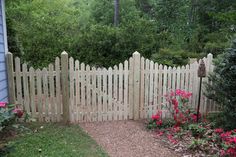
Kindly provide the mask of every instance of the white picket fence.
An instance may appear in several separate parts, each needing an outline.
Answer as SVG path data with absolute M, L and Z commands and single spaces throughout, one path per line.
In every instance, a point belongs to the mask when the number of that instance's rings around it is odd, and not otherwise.
M 47 68 L 40 69 L 28 68 L 26 64 L 21 64 L 20 58 L 16 57 L 13 63 L 13 57 L 11 53 L 7 53 L 7 58 L 9 86 L 10 102 L 22 105 L 25 111 L 29 113 L 32 117 L 40 121 L 48 121 L 57 122 L 61 121 L 68 122 L 109 121 L 113 120 L 140 119 L 147 118 L 156 113 L 158 109 L 163 109 L 163 105 L 167 103 L 163 95 L 171 90 L 182 89 L 193 93 L 189 103 L 192 107 L 196 108 L 198 102 L 199 80 L 197 76 L 197 72 L 199 64 L 197 61 L 182 67 L 169 67 L 162 65 L 141 57 L 136 51 L 130 59 L 113 67 L 105 68 L 101 68 L 91 67 L 72 58 L 68 58 L 68 53 L 62 52 L 61 59 L 57 57 L 54 64 L 50 64 Z M 217 109 L 215 104 L 203 95 L 201 97 L 201 112 L 205 112 L 216 111 Z M 210 53 L 207 58 L 203 58 L 206 66 L 207 74 L 213 70 L 212 57 Z M 202 82 L 209 81 L 205 77 Z

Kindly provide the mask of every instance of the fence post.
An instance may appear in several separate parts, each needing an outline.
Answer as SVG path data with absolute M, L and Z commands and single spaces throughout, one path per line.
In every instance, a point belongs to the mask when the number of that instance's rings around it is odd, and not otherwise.
M 10 104 L 14 104 L 15 102 L 15 88 L 14 83 L 13 68 L 13 57 L 12 53 L 8 52 L 6 55 L 7 71 L 8 82 L 8 86 L 9 102 Z
M 133 86 L 134 84 L 133 97 L 133 110 L 134 108 L 133 112 L 134 120 L 135 120 L 139 119 L 140 103 L 140 97 L 139 99 L 140 95 L 140 55 L 137 51 L 133 53 L 133 69 L 134 71 L 133 76 L 134 80 L 133 78 L 134 83 Z
M 69 111 L 69 77 L 68 60 L 68 55 L 64 50 L 61 54 L 61 69 L 62 85 L 62 97 L 63 113 L 63 122 L 65 123 L 69 123 L 70 120 L 69 116 L 70 118 Z

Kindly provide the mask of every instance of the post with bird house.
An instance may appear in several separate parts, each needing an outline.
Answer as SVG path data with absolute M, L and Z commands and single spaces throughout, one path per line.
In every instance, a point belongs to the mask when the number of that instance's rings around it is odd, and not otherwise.
M 197 110 L 197 123 L 199 120 L 199 113 L 201 100 L 201 96 L 202 84 L 202 78 L 205 77 L 206 77 L 206 69 L 204 61 L 203 61 L 201 58 L 200 63 L 198 70 L 198 77 L 200 78 L 199 91 L 198 103 Z

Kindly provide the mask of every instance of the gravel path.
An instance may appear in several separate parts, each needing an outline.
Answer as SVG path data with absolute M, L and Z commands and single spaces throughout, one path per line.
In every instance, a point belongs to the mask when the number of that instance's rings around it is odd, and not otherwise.
M 146 130 L 143 122 L 139 121 L 115 121 L 111 122 L 103 122 L 89 123 L 85 123 L 79 124 L 92 138 L 96 140 L 98 144 L 102 146 L 108 153 L 110 157 L 177 157 L 178 155 L 174 152 L 166 148 L 159 143 L 155 140 L 154 135 Z

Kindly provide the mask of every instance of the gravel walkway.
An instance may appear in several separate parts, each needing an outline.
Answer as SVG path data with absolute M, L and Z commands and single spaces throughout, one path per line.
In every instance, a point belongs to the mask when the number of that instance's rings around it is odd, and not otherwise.
M 111 122 L 103 122 L 89 123 L 85 123 L 79 124 L 92 138 L 96 140 L 99 145 L 100 145 L 106 150 L 110 157 L 177 157 L 178 155 L 174 152 L 166 148 L 159 143 L 155 140 L 154 135 L 146 130 L 143 122 L 137 121 L 115 121 Z

